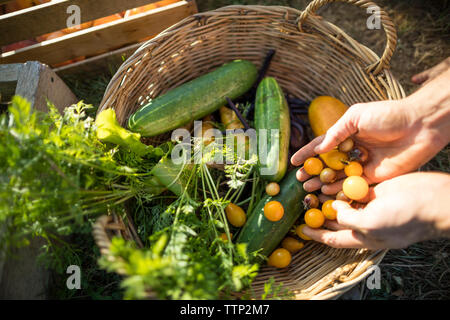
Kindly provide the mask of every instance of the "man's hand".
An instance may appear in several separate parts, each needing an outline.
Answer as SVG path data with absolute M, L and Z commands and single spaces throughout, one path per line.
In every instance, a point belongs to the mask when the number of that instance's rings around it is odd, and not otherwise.
M 290 162 L 295 166 L 299 166 L 308 158 L 320 153 L 328 152 L 350 136 L 357 145 L 365 147 L 369 152 L 369 159 L 364 165 L 364 175 L 370 184 L 380 182 L 415 170 L 431 159 L 443 148 L 447 145 L 450 139 L 450 92 L 447 87 L 450 80 L 450 68 L 426 86 L 407 98 L 400 100 L 363 103 L 351 106 L 345 114 L 322 136 L 316 138 L 293 155 Z M 304 184 L 305 190 L 311 192 L 322 188 L 324 194 L 335 194 L 342 189 L 342 180 L 329 185 L 323 185 L 316 176 Z M 297 176 L 300 181 L 305 181 L 311 178 L 304 170 L 300 169 Z
M 352 208 L 348 203 L 341 201 L 334 201 L 333 206 L 337 211 L 337 221 L 326 221 L 325 226 L 328 230 L 324 229 L 313 229 L 306 226 L 303 230 L 304 234 L 315 240 L 337 248 L 367 248 L 371 249 L 402 248 L 417 242 L 442 236 L 450 236 L 450 199 L 448 195 L 450 188 L 450 175 L 442 173 L 411 173 L 380 183 L 370 191 L 370 201 L 364 209 L 357 210 Z

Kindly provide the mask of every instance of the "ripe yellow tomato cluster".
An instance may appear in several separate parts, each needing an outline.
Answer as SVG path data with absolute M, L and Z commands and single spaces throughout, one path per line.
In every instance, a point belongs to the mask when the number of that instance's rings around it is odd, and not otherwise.
M 307 209 L 304 216 L 304 223 L 299 225 L 295 227 L 295 232 L 298 237 L 306 241 L 312 240 L 311 238 L 304 234 L 303 230 L 305 226 L 315 229 L 322 227 L 327 219 L 330 220 L 335 220 L 337 216 L 337 213 L 332 206 L 333 200 L 328 200 L 323 203 L 320 209 L 318 199 L 317 201 L 317 206 L 313 207 L 305 205 Z M 314 199 L 318 197 L 313 194 L 309 194 L 306 196 L 310 199 Z M 308 204 L 312 202 L 309 200 Z
M 328 202 L 322 206 L 322 212 L 319 208 L 319 201 L 316 195 L 312 194 L 308 194 L 305 198 L 304 203 L 305 207 L 309 208 L 304 217 L 305 223 L 298 225 L 292 230 L 290 234 L 285 237 L 281 243 L 281 247 L 273 251 L 268 260 L 268 265 L 278 268 L 284 268 L 290 265 L 292 259 L 292 255 L 298 252 L 304 247 L 304 243 L 297 238 L 306 241 L 313 240 L 303 233 L 303 229 L 306 225 L 312 228 L 319 228 L 322 226 L 326 219 L 335 219 L 336 213 L 329 202 Z M 275 203 L 269 206 L 270 209 L 279 206 Z
M 337 178 L 338 171 L 343 170 L 348 162 L 348 157 L 346 153 L 342 152 L 336 149 L 329 152 L 319 155 L 319 157 L 311 157 L 306 160 L 303 167 L 306 173 L 312 176 L 318 175 L 321 182 L 327 184 L 335 182 Z
M 326 200 L 322 205 L 321 209 L 316 208 L 312 208 L 306 211 L 304 218 L 305 223 L 308 227 L 316 229 L 322 227 L 326 219 L 331 220 L 335 220 L 337 216 L 337 213 L 332 206 L 333 200 Z M 296 230 L 298 235 L 302 238 L 304 236 L 300 228 Z M 303 227 L 305 225 L 302 225 L 297 228 Z
M 362 177 L 363 173 L 363 167 L 361 163 L 364 163 L 368 158 L 368 151 L 363 147 L 358 146 L 353 148 L 348 152 L 349 160 L 346 164 L 344 168 L 344 172 L 347 177 L 344 181 L 343 186 L 342 194 L 337 194 L 335 199 L 343 200 L 347 197 L 351 203 L 351 199 L 356 201 L 361 200 L 366 197 L 369 191 L 369 187 L 367 181 Z M 345 143 L 347 140 L 341 143 L 341 144 Z
M 333 209 L 332 204 L 334 200 L 326 200 L 322 205 L 321 209 L 316 208 L 312 208 L 306 211 L 304 218 L 306 225 L 312 228 L 318 228 L 322 227 L 326 219 L 331 220 L 335 220 L 336 218 L 337 212 Z
M 362 177 L 364 172 L 363 164 L 368 158 L 368 151 L 364 148 L 359 146 L 355 146 L 352 139 L 348 138 L 340 144 L 337 148 L 316 157 L 310 157 L 304 163 L 303 169 L 308 174 L 312 176 L 317 176 L 323 184 L 330 184 L 345 176 L 342 189 L 336 194 L 335 199 L 352 203 L 352 201 L 359 201 L 365 198 L 370 190 L 367 181 Z M 326 220 L 337 220 L 337 212 L 332 205 L 334 201 L 333 199 L 325 201 L 321 206 L 317 195 L 310 193 L 305 196 L 303 203 L 306 211 L 304 217 L 304 223 L 296 227 L 296 233 L 302 240 L 312 240 L 303 233 L 303 228 L 307 226 L 314 229 L 321 228 L 324 224 Z

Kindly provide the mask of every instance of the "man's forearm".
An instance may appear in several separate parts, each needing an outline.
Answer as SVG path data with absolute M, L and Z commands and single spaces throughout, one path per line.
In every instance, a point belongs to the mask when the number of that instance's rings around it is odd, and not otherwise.
M 443 147 L 450 142 L 450 93 L 449 89 L 450 77 L 450 67 L 447 70 L 431 81 L 426 85 L 407 98 L 408 104 L 412 113 L 414 113 L 418 123 L 417 124 L 429 129 L 435 137 L 435 141 Z

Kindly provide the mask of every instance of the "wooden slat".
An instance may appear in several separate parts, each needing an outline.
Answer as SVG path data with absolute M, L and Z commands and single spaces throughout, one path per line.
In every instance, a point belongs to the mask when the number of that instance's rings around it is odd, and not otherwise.
M 13 1 L 14 0 L 0 0 L 0 5 L 3 4 Z
M 140 14 L 106 24 L 84 30 L 58 38 L 27 47 L 19 50 L 5 53 L 0 56 L 0 63 L 7 63 L 22 62 L 32 60 L 38 60 L 47 64 L 52 65 L 81 56 L 92 56 L 119 48 L 129 44 L 139 42 L 139 40 L 150 36 L 154 36 L 175 23 L 188 16 L 197 12 L 197 9 L 194 1 L 181 1 L 176 3 Z
M 56 0 L 36 6 L 6 14 L 0 16 L 0 45 L 8 44 L 28 39 L 51 32 L 67 28 L 67 20 L 69 16 L 66 9 L 71 5 L 79 5 L 81 14 L 81 22 L 86 22 L 147 4 L 156 2 L 159 0 Z

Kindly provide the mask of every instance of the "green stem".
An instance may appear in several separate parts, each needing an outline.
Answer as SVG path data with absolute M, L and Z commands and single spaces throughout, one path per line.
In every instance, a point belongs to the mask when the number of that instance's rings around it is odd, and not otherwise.
M 212 189 L 211 192 L 213 195 L 213 200 L 214 198 L 214 192 L 216 195 L 216 200 L 219 200 L 219 195 L 217 189 L 216 189 L 211 176 L 207 167 L 204 163 L 203 165 L 203 169 L 206 173 L 206 181 L 210 189 Z M 219 206 L 219 211 L 221 220 L 224 225 L 225 231 L 227 235 L 228 239 L 231 239 L 231 236 L 227 221 L 225 212 L 222 206 Z M 232 262 L 233 252 L 232 246 L 228 246 L 230 257 L 231 262 Z
M 188 197 L 187 192 L 189 185 L 193 175 L 195 172 L 195 168 L 193 168 L 190 175 L 182 194 L 179 199 L 178 205 L 176 210 L 175 215 L 174 221 L 172 226 L 171 231 L 169 243 L 171 243 L 173 248 L 176 244 L 170 240 L 173 240 L 173 235 L 178 223 L 179 214 L 183 205 L 183 200 L 184 202 L 185 197 Z
M 230 202 L 237 201 L 235 200 L 239 199 L 239 198 L 243 191 L 246 185 L 246 183 L 250 180 L 247 180 L 248 176 L 252 173 L 253 173 L 253 170 L 249 170 L 246 174 L 242 180 L 244 182 L 242 186 L 237 189 L 230 198 Z
M 240 202 L 236 203 L 237 206 L 241 206 L 245 204 L 250 201 L 251 201 L 251 197 L 248 198 Z
M 29 231 L 17 233 L 14 236 L 13 234 L 13 238 L 19 239 L 33 232 L 32 230 Z M 88 211 L 84 211 L 78 215 L 81 217 L 93 214 L 97 214 L 100 212 L 97 210 L 92 210 Z M 56 222 L 52 221 L 48 223 L 46 223 L 41 225 L 41 229 L 45 230 L 47 227 L 54 226 Z M 69 216 L 62 218 L 58 219 L 58 223 L 59 223 L 75 219 L 73 216 Z
M 253 209 L 255 195 L 256 189 L 258 185 L 259 181 L 259 177 L 257 175 L 255 170 L 253 173 L 253 179 L 252 190 L 250 198 L 251 199 L 248 207 L 247 212 L 248 215 L 251 214 L 251 213 Z

